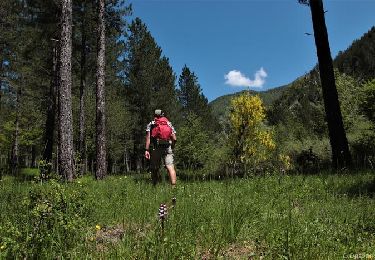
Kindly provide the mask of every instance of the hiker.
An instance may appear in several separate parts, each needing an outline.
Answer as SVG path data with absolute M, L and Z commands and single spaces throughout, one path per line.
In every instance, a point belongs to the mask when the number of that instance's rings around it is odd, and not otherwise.
M 171 185 L 175 188 L 176 182 L 176 172 L 174 166 L 173 153 L 173 149 L 176 142 L 176 132 L 173 126 L 165 116 L 162 110 L 156 109 L 154 113 L 154 120 L 147 125 L 146 132 L 145 158 L 150 161 L 151 175 L 153 184 L 155 185 L 161 180 L 161 176 L 159 171 L 161 160 L 163 159 L 164 164 L 168 172 Z M 153 147 L 150 150 L 150 145 Z

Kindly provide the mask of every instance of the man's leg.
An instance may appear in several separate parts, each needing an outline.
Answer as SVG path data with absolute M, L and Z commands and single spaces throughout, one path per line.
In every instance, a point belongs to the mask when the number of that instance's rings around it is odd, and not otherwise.
M 165 151 L 165 156 L 164 158 L 165 166 L 168 172 L 171 185 L 174 187 L 176 184 L 176 173 L 174 165 L 174 158 L 173 152 L 171 147 L 169 146 Z
M 168 172 L 169 177 L 172 189 L 171 191 L 172 193 L 172 206 L 174 207 L 176 204 L 176 181 L 177 179 L 174 164 L 173 152 L 170 146 L 166 151 L 165 160 L 165 166 Z
M 171 165 L 166 165 L 166 167 L 168 171 L 170 182 L 172 186 L 175 186 L 176 184 L 176 172 L 173 164 Z
M 159 169 L 160 167 L 161 157 L 161 153 L 160 149 L 155 149 L 151 151 L 151 156 L 150 160 L 152 161 L 150 163 L 152 181 L 153 185 L 155 185 L 159 182 L 161 181 L 161 177 Z
M 167 170 L 168 172 L 171 185 L 172 205 L 172 207 L 175 207 L 176 205 L 176 192 L 177 194 L 176 185 L 176 172 L 173 164 L 169 165 L 166 165 Z

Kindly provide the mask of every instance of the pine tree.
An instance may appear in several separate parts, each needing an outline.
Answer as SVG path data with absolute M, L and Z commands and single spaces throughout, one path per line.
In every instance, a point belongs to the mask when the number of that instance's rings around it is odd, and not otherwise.
M 43 80 L 39 79 L 36 75 L 42 66 L 40 59 L 43 55 L 39 52 L 43 43 L 37 41 L 40 32 L 40 28 L 36 27 L 34 22 L 35 18 L 32 14 L 32 9 L 27 1 L 6 1 L 1 3 L 1 33 L 2 37 L 0 41 L 1 47 L 1 74 L 2 88 L 5 94 L 4 101 L 8 102 L 5 107 L 9 108 L 9 116 L 4 116 L 2 120 L 6 126 L 4 130 L 6 143 L 6 150 L 10 151 L 10 165 L 15 173 L 19 162 L 24 164 L 29 167 L 35 165 L 36 151 L 36 147 L 39 141 L 39 133 L 42 128 L 40 121 L 42 115 L 40 111 L 41 102 L 40 97 L 43 97 Z
M 5 154 L 10 158 L 12 147 L 18 147 L 18 154 L 20 167 L 35 165 L 39 154 L 43 154 L 42 158 L 50 162 L 53 158 L 53 150 L 57 143 L 54 139 L 55 128 L 54 123 L 57 118 L 58 111 L 55 100 L 58 94 L 59 75 L 61 68 L 59 59 L 61 51 L 59 42 L 61 29 L 59 22 L 63 5 L 61 1 L 28 0 L 20 1 L 5 0 L 0 3 L 1 38 L 0 39 L 1 77 L 0 152 L 3 159 Z M 88 101 L 93 103 L 92 110 L 82 111 L 81 115 L 95 114 L 95 99 L 88 99 L 87 91 L 79 92 L 79 87 L 86 85 L 87 89 L 95 85 L 96 43 L 95 23 L 97 19 L 96 4 L 91 1 L 83 0 L 78 0 L 72 3 L 73 18 L 72 47 L 72 58 L 75 62 L 70 64 L 73 77 L 71 78 L 72 104 L 77 120 L 73 124 L 77 136 L 76 140 L 79 140 L 78 100 L 88 106 Z M 119 59 L 124 53 L 123 41 L 125 20 L 125 16 L 130 9 L 122 0 L 107 1 L 106 8 L 106 22 L 110 27 L 106 36 L 110 55 L 106 56 L 107 61 L 110 65 L 106 70 L 106 75 L 110 75 L 109 87 L 120 88 L 120 80 L 118 76 L 122 69 Z M 82 139 L 88 140 L 89 154 L 92 162 L 95 157 L 95 138 L 95 131 L 93 134 Z M 84 120 L 81 129 L 89 127 L 95 128 L 95 119 L 91 120 Z M 18 88 L 22 88 L 18 108 L 16 109 L 16 100 Z M 82 61 L 82 50 L 86 50 L 86 62 Z M 86 46 L 84 46 L 82 38 L 86 38 Z M 86 83 L 80 84 L 81 76 L 84 83 L 86 77 Z M 44 136 L 42 141 L 42 133 L 44 129 Z M 121 96 L 124 103 L 125 96 Z M 16 146 L 14 140 L 18 140 Z
M 10 171 L 12 175 L 16 175 L 18 173 L 19 163 L 19 128 L 20 108 L 20 100 L 22 91 L 20 85 L 17 90 L 16 97 L 16 108 L 15 114 L 16 112 L 15 121 L 14 123 L 15 127 L 13 141 L 11 152 L 10 161 Z
M 99 46 L 97 43 L 98 31 L 98 6 L 95 2 L 84 0 L 77 0 L 75 3 L 75 20 L 74 41 L 75 51 L 73 50 L 74 57 L 78 61 L 73 69 L 77 77 L 75 82 L 77 87 L 74 92 L 78 98 L 74 100 L 74 110 L 77 116 L 77 120 L 75 127 L 77 149 L 80 153 L 81 173 L 83 173 L 89 168 L 94 171 L 94 163 L 96 160 L 96 115 L 96 104 L 97 55 Z M 126 28 L 126 16 L 130 14 L 131 10 L 130 6 L 125 5 L 125 2 L 121 0 L 105 1 L 104 21 L 105 25 L 105 92 L 105 99 L 106 115 L 110 112 L 112 97 L 108 99 L 108 92 L 117 92 L 119 88 L 123 88 L 122 78 L 119 75 L 124 72 L 123 63 L 119 61 L 124 55 L 125 50 L 124 43 L 124 36 Z M 110 120 L 116 120 L 116 118 L 106 117 L 106 135 L 108 139 L 108 132 L 114 131 L 108 128 L 114 124 Z M 109 143 L 107 146 L 107 160 L 113 157 L 109 151 Z M 119 91 L 122 95 L 114 99 L 121 99 L 125 104 L 125 95 Z
M 328 126 L 329 135 L 332 154 L 332 164 L 333 168 L 343 168 L 351 165 L 352 161 L 345 130 L 344 128 L 335 81 L 333 66 L 328 37 L 324 14 L 324 9 L 322 0 L 299 0 L 300 3 L 308 4 L 310 7 L 314 31 L 315 42 L 319 64 L 320 78 L 322 87 L 324 104 Z
M 71 93 L 72 77 L 71 65 L 72 57 L 72 0 L 62 0 L 61 27 L 60 50 L 60 80 L 59 97 L 58 101 L 59 105 L 59 128 L 58 157 L 60 174 L 68 181 L 72 181 L 74 173 L 73 148 L 73 133 L 72 110 L 72 91 Z
M 96 162 L 97 162 L 95 175 L 97 179 L 103 179 L 107 174 L 107 166 L 106 133 L 105 122 L 106 118 L 105 109 L 105 23 L 104 18 L 105 4 L 105 0 L 100 0 L 98 8 L 98 36 L 97 67 L 97 73 L 96 96 Z
M 202 121 L 207 123 L 207 125 L 215 129 L 216 125 L 214 121 L 212 116 L 210 107 L 208 105 L 208 101 L 202 92 L 202 90 L 198 82 L 198 78 L 193 71 L 192 73 L 189 68 L 185 65 L 182 70 L 178 83 L 179 87 L 178 94 L 178 98 L 183 110 L 184 117 L 192 113 L 200 117 Z
M 87 169 L 86 168 L 87 163 L 86 148 L 86 144 L 85 139 L 86 141 L 85 130 L 85 96 L 86 86 L 87 70 L 87 55 L 88 49 L 87 34 L 86 30 L 87 24 L 85 13 L 87 12 L 87 6 L 86 1 L 82 1 L 81 5 L 81 9 L 80 16 L 81 17 L 80 26 L 81 41 L 80 50 L 81 54 L 80 61 L 80 78 L 79 101 L 79 132 L 78 151 L 79 151 L 81 167 L 80 168 L 81 174 L 85 173 Z
M 172 122 L 174 117 L 178 115 L 178 108 L 174 83 L 175 77 L 167 58 L 161 56 L 162 52 L 144 23 L 138 17 L 129 25 L 129 37 L 127 43 L 128 54 L 126 58 L 126 68 L 125 72 L 126 80 L 127 92 L 129 99 L 129 110 L 132 114 L 133 148 L 132 164 L 134 169 L 142 169 L 142 153 L 144 146 L 145 127 L 151 120 L 155 109 L 160 108 L 164 109 Z
M 180 112 L 181 111 L 181 107 L 178 101 L 176 89 L 175 84 L 176 77 L 171 66 L 167 57 L 161 57 L 156 68 L 154 83 L 155 82 L 153 89 L 152 107 L 158 108 L 163 110 L 170 120 L 173 120 L 173 123 L 176 127 L 182 120 L 182 116 Z

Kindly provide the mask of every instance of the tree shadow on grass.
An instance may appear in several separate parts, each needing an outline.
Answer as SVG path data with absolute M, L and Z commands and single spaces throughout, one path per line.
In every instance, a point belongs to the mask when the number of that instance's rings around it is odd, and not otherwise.
M 136 183 L 142 182 L 143 183 L 152 183 L 151 179 L 151 175 L 147 173 L 133 173 L 128 175 L 129 176 L 131 176 L 133 181 Z
M 180 171 L 178 174 L 178 179 L 183 181 L 186 182 L 192 182 L 213 181 L 224 181 L 229 180 L 244 179 L 245 177 L 243 173 L 235 175 L 227 174 L 223 172 L 217 173 L 216 172 L 210 173 L 201 173 L 195 174 L 194 171 Z
M 365 197 L 375 198 L 375 178 L 370 179 L 372 180 L 360 180 L 352 184 L 342 187 L 338 190 L 339 192 L 340 193 L 345 194 L 350 197 L 354 197 L 367 196 Z
M 13 175 L 15 180 L 19 182 L 26 182 L 35 181 L 36 177 L 40 176 L 39 175 L 39 170 L 36 168 L 22 168 L 16 173 L 18 174 Z
M 243 174 L 231 175 L 223 173 L 219 174 L 214 172 L 215 173 L 207 173 L 203 174 L 200 172 L 195 172 L 192 170 L 181 170 L 177 169 L 177 182 L 182 181 L 186 183 L 202 182 L 219 181 L 229 181 L 247 178 Z M 145 183 L 152 184 L 151 173 L 144 172 L 142 173 L 133 173 L 128 176 L 132 176 L 134 183 L 141 183 L 139 182 Z M 169 183 L 169 179 L 168 174 L 165 170 L 161 170 L 161 180 L 157 183 Z M 251 179 L 251 176 L 247 177 Z

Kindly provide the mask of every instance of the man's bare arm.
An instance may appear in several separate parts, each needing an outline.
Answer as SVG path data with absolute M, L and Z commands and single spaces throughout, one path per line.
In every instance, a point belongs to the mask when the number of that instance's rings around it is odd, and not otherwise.
M 146 142 L 145 149 L 148 150 L 149 150 L 150 144 L 150 131 L 147 131 L 146 136 Z
M 145 157 L 146 159 L 150 159 L 150 155 L 149 151 L 150 145 L 150 131 L 147 131 L 146 135 L 146 139 L 145 152 Z
M 174 149 L 175 145 L 177 140 L 176 135 L 175 133 L 172 133 L 171 138 L 172 143 L 171 144 L 172 149 Z

